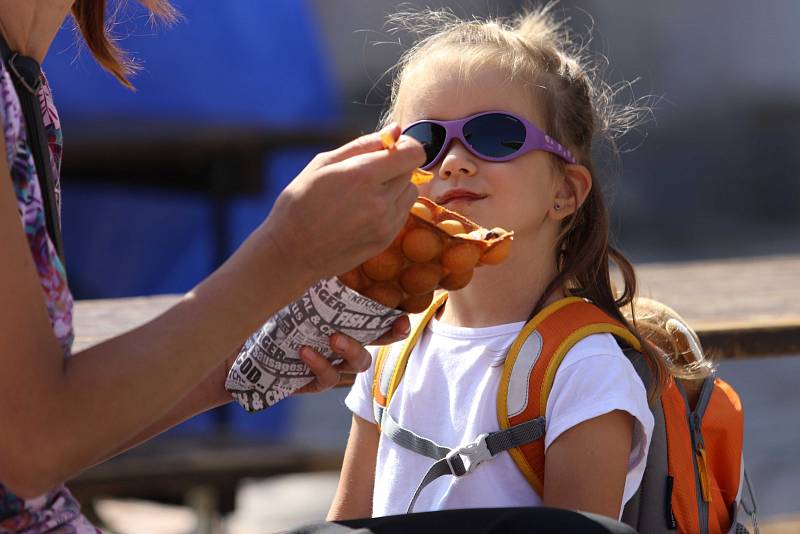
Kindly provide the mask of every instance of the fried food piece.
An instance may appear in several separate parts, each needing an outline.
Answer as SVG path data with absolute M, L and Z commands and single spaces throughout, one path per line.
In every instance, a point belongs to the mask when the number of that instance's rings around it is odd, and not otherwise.
M 381 142 L 385 149 L 390 150 L 394 149 L 395 142 L 394 138 L 388 131 L 380 132 L 380 138 Z
M 470 270 L 459 273 L 451 273 L 444 277 L 440 282 L 440 287 L 447 290 L 456 290 L 464 288 L 472 279 L 475 270 Z
M 433 173 L 423 170 L 418 168 L 413 171 L 410 180 L 412 184 L 418 185 L 425 184 L 429 182 L 433 179 Z
M 486 229 L 458 213 L 447 209 L 424 197 L 419 197 L 412 207 L 403 228 L 399 232 L 388 249 L 363 263 L 359 269 L 341 275 L 343 282 L 363 295 L 385 305 L 412 313 L 423 310 L 430 303 L 431 293 L 438 289 L 455 290 L 464 288 L 472 280 L 475 268 L 484 264 L 496 264 L 506 260 L 514 234 L 501 228 Z
M 365 290 L 362 294 L 367 297 L 389 308 L 397 308 L 404 296 L 402 291 L 397 286 L 392 283 L 384 282 L 377 282 Z
M 511 244 L 511 240 L 505 240 L 499 242 L 480 257 L 480 263 L 488 265 L 494 265 L 503 262 L 507 257 L 509 253 Z
M 409 313 L 420 313 L 426 310 L 430 305 L 432 301 L 434 292 L 421 295 L 411 296 L 405 299 L 400 305 L 400 309 Z
M 427 183 L 433 179 L 433 173 L 419 169 L 415 169 L 412 173 L 410 179 L 411 183 L 418 185 Z M 380 135 L 381 142 L 385 149 L 390 150 L 394 149 L 396 142 L 393 137 L 389 132 L 384 131 Z
M 481 251 L 477 245 L 470 243 L 459 243 L 446 249 L 442 254 L 441 263 L 444 268 L 454 273 L 459 273 L 472 270 L 477 264 L 481 256 Z
M 441 239 L 431 230 L 424 228 L 414 228 L 407 233 L 403 240 L 402 245 L 403 254 L 410 260 L 414 262 L 426 262 L 435 258 L 441 253 L 442 247 Z
M 390 248 L 371 258 L 364 262 L 362 266 L 365 274 L 373 280 L 380 281 L 385 281 L 393 279 L 398 275 L 404 263 L 404 258 L 396 251 Z
M 411 208 L 410 213 L 424 220 L 429 222 L 433 222 L 433 215 L 430 209 L 424 204 L 420 202 L 415 202 Z
M 358 292 L 364 289 L 366 285 L 366 281 L 359 267 L 338 276 L 339 280 L 346 286 Z
M 421 295 L 431 292 L 436 289 L 443 274 L 442 268 L 438 265 L 429 263 L 412 265 L 404 270 L 399 279 L 402 289 L 411 295 Z
M 437 226 L 452 236 L 456 236 L 458 234 L 462 234 L 466 231 L 463 223 L 454 219 L 449 219 L 441 221 L 437 225 Z

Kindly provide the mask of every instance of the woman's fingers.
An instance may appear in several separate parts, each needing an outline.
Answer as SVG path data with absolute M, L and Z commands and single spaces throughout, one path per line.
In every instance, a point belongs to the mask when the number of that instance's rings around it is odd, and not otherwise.
M 399 135 L 399 127 L 395 122 L 377 132 L 375 132 L 361 136 L 327 153 L 323 161 L 326 164 L 330 164 L 345 160 L 358 155 L 370 152 L 374 152 L 384 148 L 381 137 L 384 133 L 388 133 L 395 141 Z
M 288 270 L 305 274 L 304 278 L 313 280 L 346 272 L 386 248 L 401 228 L 416 197 L 416 187 L 408 184 L 412 170 L 424 161 L 424 150 L 416 140 L 402 135 L 392 150 L 383 150 L 378 133 L 365 136 L 331 152 L 320 154 L 296 177 L 278 197 L 265 223 L 257 230 L 253 241 L 279 250 L 289 264 Z M 389 128 L 393 136 L 399 134 L 397 126 Z

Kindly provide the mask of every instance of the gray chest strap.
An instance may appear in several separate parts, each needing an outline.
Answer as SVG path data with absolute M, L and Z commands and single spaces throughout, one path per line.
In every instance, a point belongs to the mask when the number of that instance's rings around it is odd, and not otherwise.
M 452 449 L 438 445 L 434 442 L 400 426 L 388 413 L 386 409 L 374 403 L 373 407 L 376 420 L 380 426 L 382 434 L 399 446 L 435 460 L 434 464 L 429 468 L 415 492 L 406 511 L 411 513 L 422 490 L 429 484 L 441 476 L 448 475 L 459 477 L 472 472 L 478 465 L 503 451 L 541 439 L 545 431 L 545 417 L 543 416 L 500 431 L 480 435 L 471 443 Z

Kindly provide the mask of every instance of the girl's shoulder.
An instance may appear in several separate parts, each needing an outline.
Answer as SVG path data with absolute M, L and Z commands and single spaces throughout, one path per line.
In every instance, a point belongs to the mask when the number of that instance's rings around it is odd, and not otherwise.
M 606 333 L 597 333 L 586 336 L 575 344 L 565 357 L 561 365 L 561 368 L 584 361 L 591 358 L 598 357 L 608 358 L 616 360 L 628 360 L 621 346 L 613 335 Z
M 643 401 L 646 407 L 646 391 L 644 383 L 630 360 L 614 336 L 610 334 L 592 334 L 577 342 L 566 355 L 559 367 L 554 380 L 553 393 L 560 389 L 571 390 L 569 394 L 584 398 L 591 397 L 597 398 L 615 396 L 634 397 L 636 401 Z

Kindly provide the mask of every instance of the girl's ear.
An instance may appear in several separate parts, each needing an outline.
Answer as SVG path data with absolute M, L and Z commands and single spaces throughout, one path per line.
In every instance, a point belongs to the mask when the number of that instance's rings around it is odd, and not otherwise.
M 592 176 L 588 168 L 582 165 L 574 164 L 565 165 L 564 178 L 555 191 L 554 202 L 549 211 L 550 217 L 556 220 L 562 220 L 575 213 L 585 200 L 591 190 L 593 182 Z

